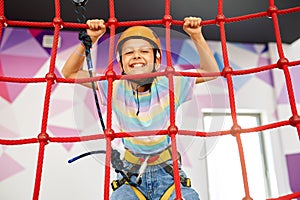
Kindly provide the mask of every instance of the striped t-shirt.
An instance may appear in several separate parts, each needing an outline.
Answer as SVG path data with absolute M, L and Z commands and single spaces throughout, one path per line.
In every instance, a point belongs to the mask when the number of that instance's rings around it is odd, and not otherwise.
M 168 80 L 165 76 L 155 78 L 149 91 L 136 93 L 136 91 L 132 89 L 130 81 L 124 80 L 115 80 L 113 83 L 112 107 L 117 120 L 117 126 L 119 130 L 113 127 L 116 132 L 130 132 L 148 130 L 164 130 L 168 128 L 170 119 L 169 93 L 168 84 Z M 170 145 L 170 138 L 166 135 L 161 136 L 151 136 L 131 137 L 123 138 L 122 140 L 125 148 L 134 153 L 141 154 L 150 154 L 160 152 Z M 193 90 L 195 83 L 195 78 L 187 77 L 179 77 L 175 76 L 174 80 L 175 112 L 179 106 L 186 101 L 191 99 Z M 100 96 L 102 105 L 107 105 L 107 91 L 108 85 L 107 81 L 98 81 Z M 137 116 L 137 111 L 139 108 L 139 113 Z

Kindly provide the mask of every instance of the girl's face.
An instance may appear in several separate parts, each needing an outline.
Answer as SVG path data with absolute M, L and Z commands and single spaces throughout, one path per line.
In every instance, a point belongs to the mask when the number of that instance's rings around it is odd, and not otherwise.
M 126 74 L 139 74 L 150 73 L 153 71 L 154 63 L 154 57 L 153 48 L 151 44 L 145 40 L 141 39 L 129 39 L 123 44 L 122 49 L 122 57 L 123 69 Z M 155 62 L 155 63 L 159 63 L 159 58 L 157 58 Z

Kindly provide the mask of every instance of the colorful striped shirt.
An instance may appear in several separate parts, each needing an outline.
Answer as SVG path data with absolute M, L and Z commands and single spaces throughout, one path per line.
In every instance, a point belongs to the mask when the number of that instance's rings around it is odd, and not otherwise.
M 115 80 L 113 83 L 112 108 L 116 117 L 119 131 L 114 128 L 115 132 L 130 132 L 148 130 L 165 130 L 168 128 L 170 119 L 170 113 L 168 80 L 165 76 L 155 78 L 149 91 L 137 93 L 135 90 L 133 90 L 130 82 L 126 80 Z M 122 139 L 125 148 L 136 154 L 150 154 L 162 151 L 170 145 L 170 139 L 168 135 L 163 135 L 161 136 L 151 136 L 127 137 Z M 183 103 L 191 99 L 195 82 L 195 78 L 187 77 L 179 77 L 175 76 L 174 81 L 175 111 Z M 107 97 L 108 81 L 100 81 L 98 82 L 100 97 L 100 101 L 102 105 L 107 106 Z M 137 116 L 137 111 L 139 108 L 139 113 Z

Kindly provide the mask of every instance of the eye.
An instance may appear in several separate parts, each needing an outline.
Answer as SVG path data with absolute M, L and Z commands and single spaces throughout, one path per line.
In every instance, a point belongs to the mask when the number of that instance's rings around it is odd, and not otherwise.
M 125 50 L 124 55 L 129 55 L 133 53 L 133 51 L 126 51 Z
M 143 48 L 139 50 L 143 53 L 148 53 L 152 50 L 149 48 Z

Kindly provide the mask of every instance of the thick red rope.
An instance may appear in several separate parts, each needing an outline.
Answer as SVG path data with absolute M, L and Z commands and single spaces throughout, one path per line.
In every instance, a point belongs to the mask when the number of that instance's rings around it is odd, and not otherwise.
M 202 25 L 218 25 L 220 30 L 221 45 L 222 49 L 224 68 L 221 73 L 208 73 L 202 74 L 190 72 L 176 72 L 172 65 L 171 52 L 171 42 L 170 33 L 171 25 L 182 25 L 184 21 L 173 20 L 170 11 L 170 0 L 165 0 L 165 13 L 162 19 L 158 19 L 137 21 L 128 21 L 118 22 L 115 16 L 114 0 L 109 0 L 109 9 L 110 17 L 106 24 L 110 29 L 110 41 L 108 65 L 108 69 L 106 74 L 101 76 L 77 80 L 71 79 L 57 78 L 54 72 L 57 52 L 59 31 L 64 27 L 78 29 L 87 28 L 88 25 L 69 22 L 64 22 L 60 15 L 60 0 L 54 0 L 55 8 L 55 16 L 52 22 L 34 22 L 10 20 L 5 17 L 4 0 L 0 0 L 0 40 L 2 37 L 2 30 L 6 27 L 27 27 L 54 28 L 54 38 L 49 70 L 45 77 L 35 78 L 9 77 L 0 76 L 0 81 L 4 82 L 25 83 L 39 83 L 46 82 L 46 91 L 44 101 L 44 106 L 40 133 L 34 138 L 29 138 L 14 140 L 0 139 L 0 145 L 21 145 L 39 143 L 39 149 L 33 196 L 33 200 L 38 200 L 39 196 L 42 174 L 45 148 L 48 143 L 82 142 L 91 140 L 106 139 L 106 159 L 104 189 L 104 199 L 109 200 L 110 182 L 111 141 L 115 138 L 157 135 L 170 135 L 173 153 L 174 177 L 176 195 L 176 199 L 182 199 L 181 194 L 177 157 L 176 135 L 186 135 L 204 137 L 208 137 L 231 134 L 235 136 L 238 146 L 242 171 L 245 194 L 244 199 L 252 199 L 250 195 L 243 149 L 240 134 L 245 133 L 257 132 L 284 126 L 294 126 L 297 130 L 300 139 L 300 117 L 297 111 L 296 103 L 289 68 L 300 64 L 300 60 L 290 62 L 285 57 L 282 45 L 278 15 L 288 14 L 300 11 L 300 7 L 278 10 L 274 3 L 274 0 L 269 0 L 269 7 L 267 11 L 263 12 L 228 18 L 223 13 L 223 0 L 218 0 L 218 14 L 215 19 L 211 20 L 202 21 Z M 114 36 L 117 27 L 128 26 L 133 26 L 136 25 L 164 25 L 166 30 L 166 54 L 167 66 L 165 72 L 159 72 L 151 74 L 139 75 L 132 75 L 121 78 L 126 79 L 131 79 L 143 77 L 164 76 L 168 76 L 169 82 L 170 113 L 170 125 L 168 130 L 157 130 L 126 133 L 127 132 L 115 133 L 112 127 L 112 84 L 114 80 L 118 80 L 122 77 L 116 74 L 113 68 L 114 46 Z M 51 99 L 51 93 L 53 84 L 60 83 L 73 83 L 108 80 L 108 95 L 107 118 L 106 129 L 103 134 L 96 133 L 92 135 L 80 137 L 50 137 L 47 133 L 48 123 L 48 116 Z M 223 76 L 227 79 L 230 107 L 233 124 L 231 130 L 212 132 L 202 132 L 186 130 L 178 130 L 176 125 L 173 88 L 173 76 L 188 76 L 192 77 L 209 76 Z M 235 97 L 233 87 L 232 76 L 250 74 L 273 69 L 275 68 L 281 69 L 284 72 L 292 116 L 286 120 L 246 129 L 242 129 L 238 124 L 236 113 Z M 225 24 L 257 18 L 266 17 L 272 18 L 279 59 L 277 63 L 244 70 L 233 70 L 229 63 L 226 42 L 226 37 Z M 300 192 L 299 192 L 276 198 L 277 199 L 288 199 L 300 197 Z

